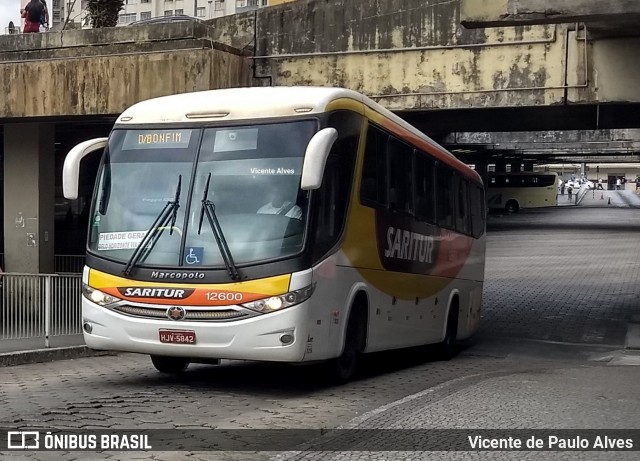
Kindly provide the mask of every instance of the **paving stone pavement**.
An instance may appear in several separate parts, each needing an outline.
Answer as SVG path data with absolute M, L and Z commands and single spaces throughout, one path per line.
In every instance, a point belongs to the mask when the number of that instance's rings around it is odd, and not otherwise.
M 637 389 L 640 367 L 617 367 L 604 357 L 622 347 L 627 323 L 639 310 L 638 270 L 640 217 L 633 211 L 573 207 L 544 210 L 490 218 L 483 323 L 479 335 L 463 347 L 459 356 L 451 362 L 429 361 L 430 348 L 370 356 L 361 379 L 337 388 L 324 383 L 321 368 L 227 362 L 220 366 L 193 365 L 182 376 L 166 377 L 153 371 L 148 357 L 127 354 L 0 368 L 0 427 L 20 428 L 45 427 L 74 430 L 87 429 L 275 428 L 394 427 L 482 428 L 589 427 L 638 427 L 638 398 L 628 395 Z M 628 453 L 450 452 L 353 452 L 338 453 L 154 452 L 103 453 L 63 452 L 0 453 L 0 460 L 150 459 L 154 460 L 283 459 L 626 459 Z

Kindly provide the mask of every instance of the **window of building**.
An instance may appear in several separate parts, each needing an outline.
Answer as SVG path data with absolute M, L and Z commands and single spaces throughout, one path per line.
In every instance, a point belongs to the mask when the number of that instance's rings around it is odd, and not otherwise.
M 151 11 L 147 11 L 145 12 L 141 12 L 140 15 L 140 19 L 142 20 L 151 19 Z
M 176 9 L 175 11 L 175 15 L 183 15 L 184 13 L 184 9 Z
M 146 4 L 151 3 L 151 0 L 140 0 L 141 5 L 142 4 Z
M 215 1 L 214 10 L 217 11 L 223 11 L 224 9 L 224 1 L 218 0 Z
M 118 20 L 118 24 L 127 24 L 136 21 L 137 14 L 135 13 L 131 13 L 129 14 L 123 14 L 119 15 Z
M 236 0 L 236 8 L 258 7 L 259 3 L 258 4 L 259 0 Z
M 205 17 L 206 14 L 205 7 L 198 7 L 197 10 L 197 17 L 201 17 L 199 18 Z
M 173 10 L 165 10 L 164 12 L 164 16 L 169 16 L 173 15 Z
M 133 5 L 138 4 L 138 0 L 125 0 L 125 4 L 128 5 Z

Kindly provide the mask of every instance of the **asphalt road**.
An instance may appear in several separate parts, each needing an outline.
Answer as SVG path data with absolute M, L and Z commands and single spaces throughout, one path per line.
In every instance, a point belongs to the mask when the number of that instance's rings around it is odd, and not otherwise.
M 480 429 L 484 428 L 523 429 L 638 428 L 640 367 L 640 361 L 633 351 L 623 351 L 628 325 L 639 313 L 640 214 L 633 209 L 563 207 L 505 215 L 490 215 L 483 322 L 478 336 L 461 346 L 460 355 L 450 362 L 432 361 L 429 347 L 370 356 L 359 379 L 341 387 L 328 386 L 320 368 L 226 362 L 219 366 L 192 365 L 181 377 L 167 377 L 154 372 L 148 357 L 127 354 L 0 368 L 0 427 L 12 428 L 105 429 L 164 429 L 175 431 L 205 428 L 243 429 L 396 428 Z M 204 459 L 474 459 L 487 457 L 505 459 L 632 459 L 629 452 L 481 452 L 367 451 L 366 441 L 357 446 L 360 451 L 338 452 L 205 452 L 196 450 L 176 452 L 2 452 L 0 459 Z

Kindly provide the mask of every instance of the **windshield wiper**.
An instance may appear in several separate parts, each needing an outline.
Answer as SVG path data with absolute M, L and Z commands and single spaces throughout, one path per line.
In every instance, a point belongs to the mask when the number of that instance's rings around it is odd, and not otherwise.
M 198 231 L 198 235 L 200 235 L 204 216 L 206 214 L 208 220 L 229 275 L 232 280 L 240 280 L 240 275 L 234 261 L 223 232 L 215 212 L 215 205 L 212 201 L 208 200 L 208 194 L 211 177 L 211 173 L 209 172 L 203 196 Z
M 147 255 L 153 248 L 166 228 L 167 224 L 171 223 L 169 235 L 172 235 L 179 207 L 180 194 L 181 190 L 181 174 L 179 177 L 174 199 L 173 201 L 168 201 L 163 209 L 157 217 L 137 247 L 123 270 L 123 274 L 128 276 L 137 263 L 142 259 L 143 255 Z

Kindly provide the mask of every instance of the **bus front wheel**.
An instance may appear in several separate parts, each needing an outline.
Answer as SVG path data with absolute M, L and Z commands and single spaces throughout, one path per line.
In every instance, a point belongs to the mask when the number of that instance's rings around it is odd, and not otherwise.
M 364 348 L 366 340 L 366 316 L 363 312 L 363 309 L 355 308 L 349 317 L 347 325 L 344 348 L 342 353 L 338 358 L 334 359 L 330 362 L 331 370 L 330 374 L 333 382 L 337 384 L 343 384 L 351 380 L 356 375 L 358 364 L 358 358 Z
M 151 355 L 151 360 L 154 366 L 158 371 L 162 373 L 173 374 L 178 374 L 186 370 L 186 369 L 190 363 L 190 358 L 179 357 L 163 356 Z
M 505 206 L 505 210 L 510 213 L 514 213 L 519 211 L 519 206 L 517 201 L 513 200 L 509 200 L 506 204 Z
M 439 347 L 438 356 L 443 360 L 450 360 L 456 355 L 456 344 L 458 324 L 458 308 L 457 301 L 455 298 L 450 308 L 447 320 L 445 339 L 438 345 Z

